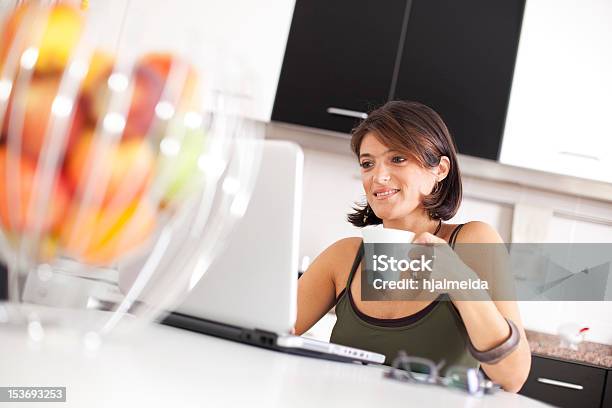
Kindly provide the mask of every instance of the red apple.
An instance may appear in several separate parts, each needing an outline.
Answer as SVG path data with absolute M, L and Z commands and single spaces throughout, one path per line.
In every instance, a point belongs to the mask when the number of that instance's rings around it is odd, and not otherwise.
M 155 108 L 161 97 L 164 85 L 164 80 L 161 75 L 151 68 L 145 67 L 137 66 L 131 79 L 133 82 L 133 91 L 132 93 L 123 135 L 124 138 L 140 138 L 146 135 L 152 122 L 155 112 Z M 104 80 L 99 81 L 86 93 L 87 101 L 90 111 L 90 118 L 95 122 L 102 120 L 108 109 L 108 103 L 111 94 L 108 83 L 108 79 L 112 73 L 110 68 L 106 74 L 99 77 Z
M 136 67 L 135 76 L 135 85 L 124 132 L 124 137 L 128 138 L 133 137 L 142 137 L 148 132 L 153 120 L 157 103 L 160 101 L 165 83 L 165 79 L 157 72 L 149 67 L 140 65 Z
M 186 61 L 178 57 L 168 53 L 150 53 L 141 58 L 138 65 L 142 67 L 147 67 L 154 70 L 166 80 L 167 80 L 173 65 L 178 70 L 184 70 L 186 75 L 185 81 L 179 94 L 178 101 L 173 101 L 177 104 L 183 105 L 194 100 L 197 87 L 198 76 L 193 66 Z
M 32 160 L 24 156 L 14 156 L 4 147 L 0 147 L 0 221 L 4 228 L 18 232 L 31 231 L 36 227 L 35 223 L 39 222 L 36 217 L 29 214 L 29 207 L 32 200 L 38 199 L 35 194 L 41 190 L 35 185 L 36 163 Z M 57 172 L 51 194 L 45 205 L 45 213 L 41 221 L 41 229 L 43 233 L 53 230 L 58 226 L 64 215 L 69 199 L 69 193 L 66 183 L 61 174 Z M 7 177 L 12 178 L 12 183 L 7 183 Z M 14 206 L 8 203 L 13 200 Z

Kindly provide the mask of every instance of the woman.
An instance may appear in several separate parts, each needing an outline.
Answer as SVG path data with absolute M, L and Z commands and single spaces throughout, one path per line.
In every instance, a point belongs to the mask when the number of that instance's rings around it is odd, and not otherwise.
M 361 261 L 363 250 L 361 238 L 355 237 L 337 241 L 320 254 L 299 280 L 298 293 L 298 315 L 294 332 L 299 335 L 305 332 L 336 304 L 337 319 L 330 341 L 382 353 L 387 356 L 385 364 L 390 364 L 399 350 L 437 362 L 445 361 L 447 365 L 481 366 L 489 378 L 511 392 L 518 392 L 528 376 L 531 358 L 516 301 L 467 301 L 452 295 L 432 301 L 419 300 L 361 301 Z M 358 227 L 383 223 L 384 227 L 411 231 L 416 234 L 413 243 L 424 244 L 445 244 L 449 252 L 456 243 L 503 243 L 494 228 L 482 222 L 474 221 L 459 225 L 443 223 L 454 216 L 461 202 L 462 188 L 454 144 L 446 126 L 437 113 L 421 103 L 393 101 L 373 111 L 353 132 L 351 146 L 358 159 L 367 203 L 348 216 L 349 222 Z M 464 269 L 480 276 L 485 271 L 473 270 L 461 263 Z

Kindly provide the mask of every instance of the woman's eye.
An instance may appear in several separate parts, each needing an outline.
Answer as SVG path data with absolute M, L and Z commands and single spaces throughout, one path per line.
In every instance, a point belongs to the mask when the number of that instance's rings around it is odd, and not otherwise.
M 370 168 L 372 165 L 372 163 L 368 161 L 360 163 L 360 166 L 365 169 Z
M 399 156 L 395 156 L 392 158 L 392 162 L 395 163 L 401 163 L 407 160 L 403 157 Z

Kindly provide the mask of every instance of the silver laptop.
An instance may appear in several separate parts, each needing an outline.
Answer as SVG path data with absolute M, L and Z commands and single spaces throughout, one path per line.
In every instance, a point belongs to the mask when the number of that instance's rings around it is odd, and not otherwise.
M 220 254 L 182 304 L 164 320 L 166 324 L 263 347 L 297 354 L 321 357 L 336 360 L 370 363 L 384 363 L 385 355 L 297 336 L 290 335 L 297 316 L 297 291 L 299 232 L 301 214 L 303 154 L 299 146 L 291 142 L 265 140 L 259 175 L 246 213 L 234 230 L 224 251 Z

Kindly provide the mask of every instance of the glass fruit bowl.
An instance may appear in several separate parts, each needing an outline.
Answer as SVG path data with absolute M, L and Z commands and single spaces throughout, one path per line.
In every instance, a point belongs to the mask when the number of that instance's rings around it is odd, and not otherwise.
M 39 340 L 53 327 L 69 328 L 90 340 L 114 332 L 118 322 L 129 316 L 136 323 L 147 324 L 178 304 L 205 272 L 236 221 L 244 214 L 257 173 L 261 151 L 262 125 L 247 119 L 244 92 L 223 89 L 222 83 L 241 84 L 240 69 L 231 68 L 236 81 L 227 81 L 227 63 L 203 65 L 203 41 L 197 30 L 181 21 L 167 22 L 162 11 L 147 9 L 147 1 L 125 1 L 83 2 L 23 2 L 1 10 L 0 82 L 0 255 L 8 270 L 8 301 L 0 305 L 0 323 L 26 326 L 31 339 Z M 148 35 L 148 28 L 155 27 L 155 35 Z M 177 2 L 172 7 L 187 6 Z

